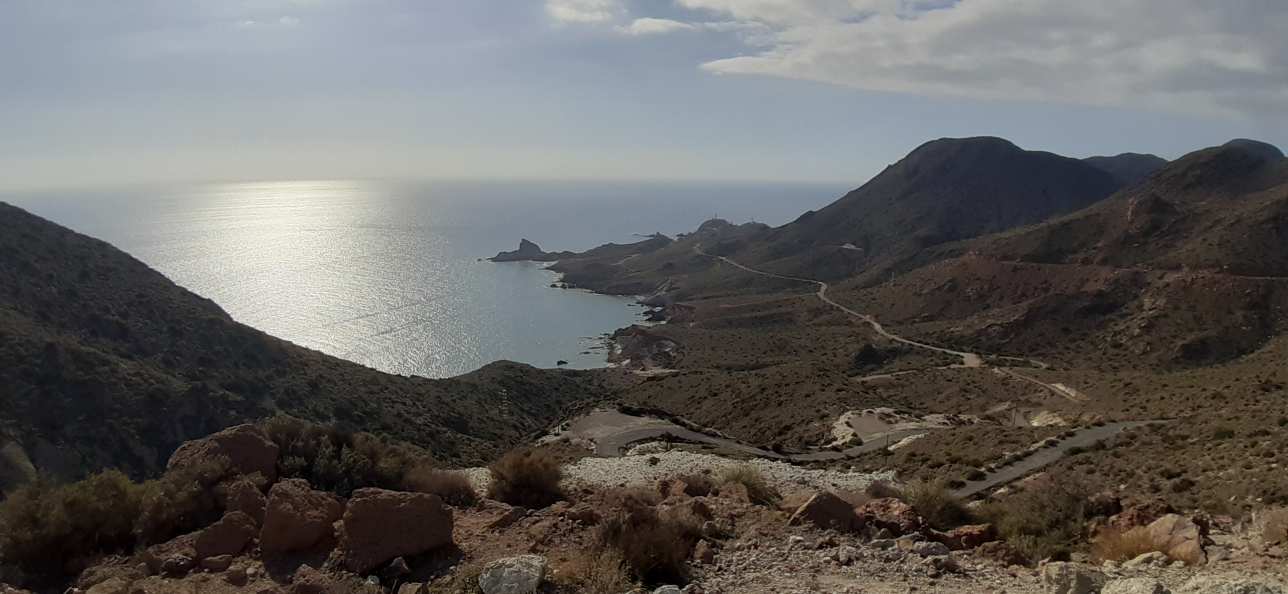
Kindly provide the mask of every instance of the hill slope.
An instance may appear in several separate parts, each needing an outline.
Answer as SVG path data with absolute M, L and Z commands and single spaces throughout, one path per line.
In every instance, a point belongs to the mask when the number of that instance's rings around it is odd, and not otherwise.
M 0 402 L 0 466 L 23 467 L 28 459 L 42 472 L 71 477 L 90 469 L 115 466 L 137 475 L 157 471 L 178 444 L 229 425 L 281 411 L 307 419 L 382 433 L 425 447 L 438 459 L 451 463 L 483 463 L 564 414 L 568 406 L 595 395 L 584 373 L 541 370 L 503 361 L 458 378 L 438 380 L 390 375 L 283 341 L 236 322 L 212 302 L 183 289 L 120 250 L 0 202 Z

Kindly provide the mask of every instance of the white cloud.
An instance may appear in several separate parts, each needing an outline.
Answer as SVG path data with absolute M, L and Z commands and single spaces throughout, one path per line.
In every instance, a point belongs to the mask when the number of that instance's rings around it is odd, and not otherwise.
M 557 22 L 589 24 L 610 22 L 618 18 L 625 11 L 618 0 L 546 0 L 545 7 L 547 14 Z
M 725 22 L 724 27 L 742 26 L 748 53 L 707 62 L 701 66 L 712 73 L 762 75 L 822 82 L 870 90 L 987 99 L 1014 99 L 1116 106 L 1133 106 L 1197 112 L 1288 113 L 1288 4 L 1282 0 L 1242 0 L 1227 2 L 1192 0 L 674 0 L 681 8 L 705 13 Z M 714 23 L 694 22 L 691 27 L 712 30 Z
M 668 19 L 646 17 L 633 20 L 629 25 L 616 27 L 619 32 L 635 36 L 666 34 L 675 32 L 696 30 L 700 27 L 694 24 Z

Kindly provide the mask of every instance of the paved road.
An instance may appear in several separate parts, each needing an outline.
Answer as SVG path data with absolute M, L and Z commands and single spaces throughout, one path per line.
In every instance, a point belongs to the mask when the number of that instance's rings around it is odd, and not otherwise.
M 718 256 L 707 253 L 701 249 L 701 245 L 695 245 L 694 250 L 697 254 L 717 259 L 742 270 L 758 275 L 792 281 L 817 285 L 816 297 L 825 303 L 869 325 L 875 332 L 888 339 L 914 347 L 960 357 L 962 361 L 960 365 L 951 367 L 970 368 L 979 368 L 985 366 L 983 357 L 976 353 L 953 350 L 902 337 L 887 330 L 873 316 L 856 311 L 833 300 L 827 294 L 829 286 L 826 282 L 768 272 L 749 267 L 724 256 Z M 1086 401 L 1086 397 L 1075 389 L 1061 384 L 1050 384 L 1005 367 L 994 367 L 1004 374 L 1039 386 L 1057 396 L 1076 402 Z M 1031 359 L 1016 357 L 999 357 L 1005 359 L 1025 361 L 1044 369 L 1049 367 L 1045 363 Z
M 955 497 L 965 499 L 1006 484 L 1028 475 L 1065 457 L 1069 448 L 1076 447 L 1086 448 L 1098 441 L 1113 437 L 1127 429 L 1165 421 L 1130 421 L 1110 423 L 1097 427 L 1088 427 L 1077 431 L 1074 436 L 1064 440 L 1052 447 L 1039 450 L 1016 463 L 992 473 L 982 480 L 968 482 L 965 486 L 952 492 Z
M 629 445 L 640 442 L 656 440 L 668 435 L 686 441 L 711 445 L 728 450 L 770 459 L 798 462 L 826 461 L 839 460 L 878 450 L 896 443 L 905 438 L 926 433 L 926 429 L 898 430 L 870 439 L 861 445 L 839 450 L 823 450 L 801 453 L 781 453 L 761 448 L 730 439 L 693 430 L 664 419 L 634 416 L 611 410 L 598 410 L 578 419 L 569 426 L 568 433 L 573 437 L 587 439 L 595 443 L 595 453 L 599 456 L 620 456 Z

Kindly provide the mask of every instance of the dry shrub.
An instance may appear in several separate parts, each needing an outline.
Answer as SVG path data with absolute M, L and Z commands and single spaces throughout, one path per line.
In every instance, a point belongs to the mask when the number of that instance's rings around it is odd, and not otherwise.
M 140 486 L 141 496 L 138 515 L 134 527 L 134 532 L 141 544 L 152 544 L 166 541 L 174 536 L 199 529 L 218 519 L 221 513 L 214 486 L 230 473 L 230 464 L 227 458 L 220 457 L 170 471 L 158 479 L 145 482 Z
M 557 460 L 544 451 L 528 449 L 511 451 L 489 467 L 491 481 L 488 491 L 488 496 L 493 499 L 533 509 L 544 508 L 564 498 L 560 485 L 562 472 Z
M 110 470 L 96 474 L 76 483 L 58 486 L 39 480 L 18 489 L 0 504 L 0 561 L 18 566 L 28 572 L 39 575 L 56 575 L 62 572 L 67 562 L 102 552 L 128 549 L 134 542 L 134 520 L 138 515 L 142 490 L 120 471 Z
M 707 474 L 694 474 L 682 475 L 676 479 L 684 483 L 685 485 L 684 493 L 691 497 L 708 496 L 716 489 L 715 481 Z
M 1254 524 L 1259 535 L 1263 542 L 1268 545 L 1283 544 L 1288 543 L 1288 508 L 1279 507 L 1266 509 L 1256 513 L 1254 517 Z
M 1092 553 L 1095 558 L 1101 561 L 1112 561 L 1119 562 L 1133 559 L 1142 554 L 1157 551 L 1147 529 L 1139 527 L 1126 530 L 1110 528 L 1101 529 L 1092 542 Z
M 759 505 L 775 506 L 781 499 L 781 495 L 774 487 L 769 484 L 761 472 L 756 468 L 748 464 L 743 464 L 728 467 L 721 471 L 719 478 L 720 484 L 741 484 L 746 488 L 750 501 Z
M 868 485 L 864 492 L 867 496 L 873 499 L 898 498 L 902 498 L 902 492 L 898 489 L 888 483 L 878 481 Z
M 683 583 L 688 579 L 688 558 L 693 547 L 700 537 L 700 523 L 694 518 L 677 513 L 661 514 L 654 504 L 655 500 L 646 495 L 647 491 L 625 489 L 619 491 L 609 499 L 618 509 L 601 523 L 596 530 L 599 546 L 617 551 L 636 578 L 648 584 Z
M 410 491 L 437 495 L 445 502 L 451 505 L 459 507 L 473 506 L 477 502 L 478 496 L 468 478 L 463 472 L 436 469 L 426 463 L 417 466 L 409 471 L 404 479 L 404 488 Z
M 919 481 L 910 483 L 903 489 L 899 498 L 910 506 L 934 528 L 941 530 L 947 530 L 970 522 L 972 518 L 970 513 L 958 498 L 952 496 L 945 482 L 941 480 L 927 482 Z
M 568 576 L 576 592 L 587 594 L 619 594 L 630 591 L 634 588 L 623 555 L 616 549 L 604 548 L 582 553 L 570 560 L 562 573 Z
M 980 515 L 995 525 L 999 533 L 1011 547 L 1032 562 L 1048 558 L 1065 559 L 1079 543 L 1085 542 L 1085 528 L 1089 513 L 1086 494 L 1069 484 L 1048 479 L 1034 484 L 1025 490 L 1007 497 L 1000 501 L 992 501 L 982 506 Z

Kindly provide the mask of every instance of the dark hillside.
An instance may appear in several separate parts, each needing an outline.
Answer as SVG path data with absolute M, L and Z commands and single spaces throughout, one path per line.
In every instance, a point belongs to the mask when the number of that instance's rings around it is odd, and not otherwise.
M 0 442 L 13 443 L 0 465 L 23 467 L 26 457 L 41 471 L 69 477 L 91 469 L 119 466 L 137 475 L 157 471 L 177 444 L 235 423 L 281 411 L 306 419 L 382 433 L 428 448 L 437 458 L 449 463 L 483 463 L 560 416 L 568 406 L 593 395 L 582 373 L 541 370 L 502 361 L 462 377 L 443 380 L 393 376 L 286 342 L 234 321 L 215 304 L 180 287 L 120 250 L 3 203 L 0 208 Z

